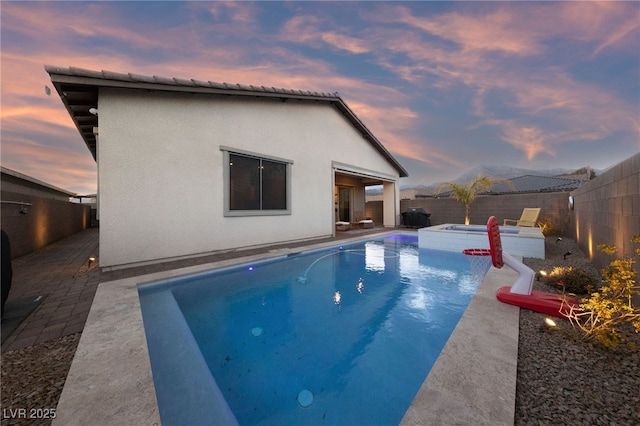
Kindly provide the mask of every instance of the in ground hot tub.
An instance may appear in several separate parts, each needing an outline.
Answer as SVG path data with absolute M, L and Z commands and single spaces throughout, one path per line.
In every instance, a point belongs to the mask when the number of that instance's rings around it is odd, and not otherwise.
M 419 247 L 438 250 L 459 252 L 467 248 L 489 248 L 488 238 L 485 225 L 442 224 L 418 230 Z M 503 250 L 514 256 L 541 258 L 545 258 L 545 238 L 538 227 L 500 227 L 501 238 Z

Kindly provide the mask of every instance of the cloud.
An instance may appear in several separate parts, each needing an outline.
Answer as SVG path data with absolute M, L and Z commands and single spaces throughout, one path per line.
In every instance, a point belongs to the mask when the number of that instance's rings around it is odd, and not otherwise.
M 556 154 L 545 142 L 547 138 L 544 131 L 537 127 L 527 127 L 513 120 L 505 120 L 502 124 L 502 138 L 510 144 L 526 153 L 528 159 L 532 160 L 541 153 L 545 153 L 555 157 Z
M 636 144 L 640 130 L 637 105 L 637 83 L 617 86 L 616 77 L 603 82 L 589 73 L 592 69 L 614 76 L 615 61 L 602 72 L 602 60 L 635 61 L 640 34 L 640 4 L 619 2 L 499 3 L 488 2 L 450 3 L 434 7 L 429 3 L 349 3 L 348 15 L 338 3 L 160 2 L 147 12 L 154 19 L 141 17 L 138 3 L 55 3 L 7 2 L 2 9 L 2 98 L 3 166 L 8 154 L 26 151 L 5 151 L 5 145 L 39 142 L 41 149 L 73 151 L 91 168 L 96 166 L 56 94 L 46 97 L 43 86 L 52 84 L 41 66 L 47 64 L 124 72 L 339 93 L 352 109 L 393 154 L 413 159 L 430 169 L 449 170 L 463 168 L 466 161 L 481 161 L 469 140 L 503 144 L 495 150 L 530 161 L 561 157 L 565 145 L 596 142 L 617 135 Z
M 369 41 L 362 38 L 347 34 L 350 29 L 341 28 L 325 19 L 322 19 L 314 15 L 300 15 L 289 19 L 282 27 L 279 33 L 280 39 L 289 42 L 299 44 L 304 44 L 316 48 L 320 48 L 324 45 L 329 46 L 335 49 L 353 54 L 362 54 L 370 52 L 371 48 Z M 330 27 L 324 30 L 323 27 Z
M 3 142 L 2 150 L 3 166 L 7 167 L 63 189 L 78 193 L 91 193 L 96 191 L 96 166 L 88 152 L 82 153 L 59 144 L 53 147 L 49 144 L 44 144 L 37 141 L 28 134 L 12 134 L 7 136 L 10 143 Z M 55 136 L 49 136 L 49 138 L 73 138 L 77 132 L 69 130 L 65 133 L 61 132 Z M 87 162 L 87 157 L 92 160 Z
M 68 22 L 73 28 L 73 34 L 85 34 L 90 38 L 100 37 L 121 39 L 118 24 L 106 31 L 80 16 L 68 17 L 63 11 L 56 17 L 56 11 L 44 8 L 45 24 L 39 30 L 53 43 L 61 46 L 52 53 L 46 48 L 34 49 L 26 53 L 16 44 L 2 52 L 3 64 L 8 64 L 3 76 L 3 107 L 2 112 L 3 130 L 19 135 L 2 141 L 8 148 L 4 153 L 3 162 L 24 167 L 26 163 L 17 160 L 19 155 L 26 155 L 33 160 L 35 154 L 47 149 L 54 153 L 39 161 L 39 176 L 56 181 L 54 164 L 62 164 L 61 158 L 70 158 L 68 151 L 70 145 L 76 160 L 84 156 L 93 161 L 63 106 L 55 93 L 48 97 L 44 94 L 44 86 L 51 84 L 42 64 L 79 67 L 95 70 L 107 69 L 112 71 L 187 78 L 330 92 L 339 91 L 363 120 L 394 147 L 402 150 L 402 142 L 392 133 L 398 126 L 390 126 L 389 111 L 409 117 L 416 114 L 399 106 L 407 99 L 396 90 L 359 79 L 342 76 L 328 63 L 274 45 L 262 51 L 265 59 L 244 67 L 243 63 L 255 58 L 254 52 L 262 46 L 231 44 L 219 49 L 209 46 L 196 56 L 189 59 L 188 70 L 180 58 L 147 60 L 142 56 L 118 55 L 116 46 L 88 50 L 80 43 L 68 41 L 74 38 L 57 27 L 59 22 Z M 35 13 L 25 13 L 20 9 L 14 9 L 10 15 L 11 19 L 23 19 L 24 26 L 16 20 L 12 31 L 22 34 L 27 42 L 33 36 L 32 28 L 42 16 Z M 153 49 L 156 43 L 162 43 L 161 39 L 150 41 L 144 37 L 154 38 L 154 33 L 132 38 L 136 48 Z M 330 42 L 347 44 L 353 41 L 324 35 Z M 47 140 L 48 146 L 41 145 L 20 136 L 29 134 L 31 138 Z M 206 42 L 201 34 L 194 36 L 196 46 Z M 60 134 L 66 130 L 73 130 L 66 140 Z M 102 21 L 104 26 L 109 25 L 110 18 L 106 15 Z M 87 175 L 81 173 L 71 173 L 78 177 Z M 90 179 L 95 183 L 95 175 Z M 236 18 L 245 21 L 249 18 Z
M 29 3 L 8 2 L 2 5 L 2 19 L 3 31 L 13 31 L 21 34 L 22 40 L 20 44 L 25 45 L 34 45 L 35 40 L 40 49 L 55 51 L 61 47 L 78 45 L 87 40 L 108 40 L 112 43 L 117 42 L 127 46 L 150 49 L 166 46 L 163 42 L 165 38 L 157 36 L 167 32 L 167 28 L 157 29 L 150 31 L 142 31 L 142 24 L 129 26 L 121 24 L 126 17 L 113 12 L 118 9 L 108 7 L 108 4 L 91 4 L 84 8 L 73 7 L 73 13 L 69 13 L 69 9 L 65 8 L 65 4 L 57 2 L 39 4 L 36 13 Z
M 353 54 L 360 54 L 369 52 L 370 50 L 368 43 L 360 39 L 333 32 L 325 32 L 320 35 L 321 40 L 334 47 Z
M 560 4 L 497 4 L 479 14 L 477 9 L 418 17 L 413 10 L 403 6 L 384 7 L 384 13 L 370 13 L 368 18 L 385 23 L 402 23 L 421 32 L 380 27 L 376 36 L 379 65 L 413 84 L 422 86 L 439 98 L 466 88 L 469 108 L 480 120 L 474 128 L 485 125 L 499 127 L 501 139 L 524 153 L 531 161 L 541 154 L 555 155 L 559 144 L 578 140 L 593 141 L 609 137 L 621 130 L 636 133 L 640 126 L 634 105 L 600 86 L 575 78 L 568 70 L 575 67 L 579 61 L 589 61 L 594 43 L 600 43 L 596 51 L 614 44 L 625 49 L 633 32 L 637 37 L 638 7 L 631 8 L 631 18 L 622 16 L 629 8 L 611 7 L 607 4 L 564 3 Z M 536 59 L 549 50 L 548 44 L 565 35 L 564 41 L 583 54 L 576 57 Z M 626 23 L 622 28 L 614 26 L 617 18 Z
M 257 20 L 256 15 L 257 11 L 252 4 L 234 1 L 216 1 L 214 2 L 207 2 L 202 5 L 196 4 L 196 7 L 203 7 L 207 9 L 212 16 L 224 22 L 228 22 L 229 21 L 235 24 L 254 24 Z
M 640 40 L 640 13 L 636 13 L 635 20 L 633 16 L 628 22 L 622 24 L 611 32 L 605 40 L 596 47 L 593 52 L 593 56 L 597 56 L 601 52 L 610 47 L 614 47 L 631 42 L 637 47 Z
M 487 51 L 495 51 L 518 55 L 532 55 L 541 53 L 544 49 L 525 27 L 517 27 L 514 21 L 513 12 L 507 8 L 499 8 L 487 13 L 470 15 L 456 12 L 432 17 L 417 17 L 406 7 L 398 7 L 393 12 L 395 21 L 417 28 L 446 41 L 454 42 L 461 50 L 468 51 L 478 50 Z

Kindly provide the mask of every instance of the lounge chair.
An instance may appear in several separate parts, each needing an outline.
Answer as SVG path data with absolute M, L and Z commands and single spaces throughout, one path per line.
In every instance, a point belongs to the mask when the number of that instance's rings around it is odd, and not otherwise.
M 369 218 L 364 216 L 365 215 L 361 212 L 357 212 L 355 213 L 356 217 L 356 221 L 359 227 L 365 229 L 369 229 L 374 228 L 374 221 Z
M 339 217 L 337 210 L 336 212 L 335 219 L 335 223 L 336 231 L 347 231 L 351 229 L 351 225 L 350 222 L 341 221 Z
M 524 208 L 520 219 L 516 220 L 512 219 L 504 219 L 503 225 L 506 226 L 534 227 L 538 219 L 541 209 L 542 208 Z

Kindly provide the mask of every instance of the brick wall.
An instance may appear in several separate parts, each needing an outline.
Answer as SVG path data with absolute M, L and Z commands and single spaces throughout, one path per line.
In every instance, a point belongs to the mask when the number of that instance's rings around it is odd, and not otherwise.
M 619 248 L 616 258 L 631 256 L 634 246 L 630 243 L 631 236 L 640 235 L 640 152 L 615 166 L 578 189 L 572 192 L 574 199 L 574 210 L 570 213 L 571 225 L 570 235 L 577 240 L 581 249 L 599 269 L 603 268 L 609 264 L 611 257 L 600 252 L 595 248 L 599 244 L 614 244 Z
M 3 190 L 1 194 L 2 201 L 16 201 L 33 204 L 26 207 L 27 214 L 20 213 L 21 205 L 1 203 L 1 226 L 10 239 L 12 259 L 44 247 L 51 243 L 90 227 L 90 206 L 86 204 L 82 205 L 56 199 L 40 197 L 35 195 L 22 194 Z

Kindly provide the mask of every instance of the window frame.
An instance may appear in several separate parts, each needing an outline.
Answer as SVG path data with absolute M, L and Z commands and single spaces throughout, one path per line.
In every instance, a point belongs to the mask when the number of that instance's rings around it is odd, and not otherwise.
M 287 159 L 267 155 L 220 145 L 220 149 L 223 153 L 223 187 L 224 209 L 224 217 L 269 216 L 291 215 L 291 167 L 294 161 Z M 286 204 L 286 209 L 262 209 L 262 191 L 264 190 L 261 179 L 260 186 L 260 209 L 252 210 L 231 210 L 231 188 L 230 167 L 229 167 L 231 155 L 241 156 L 259 160 L 281 163 L 285 165 L 286 174 L 285 178 Z

